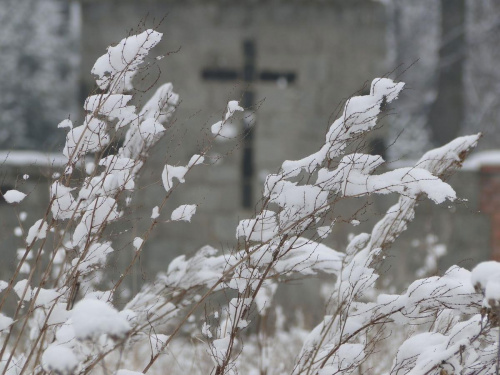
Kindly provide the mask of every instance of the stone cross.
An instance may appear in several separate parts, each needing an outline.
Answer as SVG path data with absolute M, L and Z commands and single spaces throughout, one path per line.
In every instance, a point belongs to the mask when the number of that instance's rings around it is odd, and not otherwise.
M 252 85 L 256 82 L 277 82 L 280 80 L 286 80 L 286 83 L 293 83 L 296 78 L 296 73 L 288 71 L 281 71 L 265 70 L 257 71 L 256 64 L 256 53 L 255 42 L 252 40 L 244 40 L 243 45 L 244 62 L 242 69 L 217 68 L 207 68 L 202 70 L 202 78 L 206 80 L 218 81 L 220 82 L 243 81 L 246 85 L 245 91 L 243 92 L 241 105 L 246 109 L 252 108 L 255 104 L 255 96 Z M 250 124 L 248 121 L 243 121 L 244 138 L 243 143 L 243 154 L 241 172 L 241 189 L 242 207 L 249 209 L 253 207 L 253 194 L 252 183 L 255 172 L 253 156 L 254 133 L 255 123 Z

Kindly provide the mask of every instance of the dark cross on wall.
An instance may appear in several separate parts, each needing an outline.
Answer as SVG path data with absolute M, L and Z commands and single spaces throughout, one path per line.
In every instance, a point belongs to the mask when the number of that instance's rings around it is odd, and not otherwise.
M 289 71 L 281 71 L 265 70 L 257 71 L 256 64 L 256 54 L 255 41 L 246 39 L 243 43 L 243 50 L 244 58 L 243 69 L 215 68 L 207 68 L 202 71 L 202 78 L 211 81 L 228 82 L 243 81 L 246 87 L 242 97 L 241 105 L 246 109 L 251 109 L 255 104 L 255 97 L 253 83 L 258 82 L 271 82 L 275 83 L 280 80 L 286 80 L 287 83 L 293 83 L 296 78 L 296 74 Z M 255 173 L 254 162 L 254 142 L 255 122 L 251 124 L 244 120 L 243 125 L 244 138 L 243 143 L 243 150 L 241 170 L 241 192 L 242 206 L 248 209 L 253 207 L 253 181 Z

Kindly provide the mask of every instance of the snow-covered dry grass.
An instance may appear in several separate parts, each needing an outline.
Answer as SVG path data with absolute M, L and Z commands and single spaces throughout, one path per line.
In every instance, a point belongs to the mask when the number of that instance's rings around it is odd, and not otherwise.
M 302 160 L 284 161 L 279 171 L 266 177 L 260 207 L 253 218 L 243 219 L 236 228 L 233 251 L 224 254 L 207 245 L 191 257 L 181 256 L 172 261 L 165 272 L 123 303 L 122 293 L 126 279 L 137 262 L 152 232 L 169 223 L 158 219 L 162 217 L 189 222 L 198 209 L 188 203 L 166 213 L 166 201 L 189 181 L 191 169 L 211 167 L 205 160 L 212 144 L 179 165 L 166 164 L 158 174 L 166 193 L 151 210 L 151 226 L 131 241 L 134 253 L 111 287 L 104 282 L 107 259 L 115 251 L 106 231 L 108 224 L 120 220 L 135 188 L 135 182 L 153 145 L 163 136 L 179 100 L 171 84 L 162 85 L 140 110 L 130 103 L 135 73 L 148 67 L 150 51 L 163 36 L 152 29 L 124 39 L 98 59 L 92 71 L 102 92 L 86 98 L 84 124 L 76 126 L 66 119 L 59 126 L 68 131 L 63 152 L 66 162 L 64 173 L 51 184 L 48 212 L 24 233 L 25 249 L 19 253 L 19 262 L 10 280 L 1 282 L 0 317 L 0 366 L 4 374 L 80 374 L 95 373 L 127 375 L 137 373 L 244 374 L 339 374 L 361 373 L 422 374 L 495 373 L 497 368 L 500 294 L 500 264 L 493 262 L 480 264 L 471 272 L 455 265 L 443 275 L 416 280 L 400 295 L 390 295 L 377 288 L 378 273 L 389 248 L 413 217 L 417 200 L 427 198 L 438 204 L 457 199 L 453 188 L 441 179 L 458 169 L 481 135 L 464 136 L 425 154 L 415 165 L 375 175 L 376 168 L 384 163 L 382 157 L 351 150 L 374 128 L 386 105 L 396 100 L 405 85 L 384 77 L 373 79 L 369 94 L 348 99 L 342 114 L 329 128 L 323 145 Z M 339 202 L 372 194 L 394 194 L 400 197 L 369 233 L 356 234 L 345 249 L 334 250 L 323 243 L 338 219 L 335 208 Z M 313 277 L 319 274 L 329 275 L 326 314 L 311 331 L 286 319 L 291 315 L 272 303 L 279 284 L 288 280 Z M 230 101 L 220 121 L 210 127 L 213 139 L 223 137 L 225 127 L 236 113 L 245 111 L 237 101 Z M 15 190 L 4 193 L 4 199 L 16 209 L 25 195 Z M 123 145 L 113 154 L 104 154 L 105 148 L 123 131 Z M 90 166 L 85 158 L 94 154 L 97 162 Z M 86 176 L 82 181 L 74 177 L 77 171 Z M 213 303 L 215 297 L 223 295 L 223 302 Z

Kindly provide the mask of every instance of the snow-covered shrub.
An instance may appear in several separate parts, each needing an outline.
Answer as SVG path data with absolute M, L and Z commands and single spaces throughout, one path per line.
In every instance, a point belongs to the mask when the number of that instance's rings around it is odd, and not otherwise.
M 242 220 L 235 229 L 235 246 L 229 255 L 207 245 L 190 258 L 183 255 L 173 260 L 155 282 L 146 285 L 123 305 L 112 305 L 147 242 L 169 197 L 187 182 L 190 170 L 203 167 L 207 151 L 194 155 L 183 165 L 165 165 L 157 174 L 165 189 L 165 198 L 152 208 L 150 229 L 132 241 L 134 254 L 113 285 L 105 290 L 100 282 L 114 243 L 107 237 L 106 226 L 122 217 L 125 192 L 134 191 L 136 179 L 152 147 L 165 133 L 165 127 L 180 100 L 170 84 L 162 85 L 140 111 L 131 104 L 134 75 L 148 63 L 148 53 L 160 40 L 161 34 L 151 29 L 124 39 L 97 60 L 93 70 L 102 93 L 90 96 L 84 103 L 85 119 L 78 127 L 65 119 L 59 126 L 68 130 L 63 153 L 68 161 L 63 175 L 50 186 L 50 207 L 24 236 L 26 247 L 10 280 L 1 282 L 0 319 L 0 365 L 4 374 L 49 373 L 61 374 L 114 373 L 121 375 L 179 369 L 182 373 L 315 374 L 384 373 L 407 374 L 494 373 L 497 359 L 500 264 L 492 263 L 481 264 L 472 272 L 453 266 L 444 275 L 415 280 L 402 295 L 385 294 L 377 290 L 378 273 L 389 248 L 413 218 L 417 200 L 426 197 L 438 204 L 456 199 L 455 191 L 441 179 L 457 169 L 481 135 L 464 136 L 425 154 L 414 167 L 374 174 L 376 168 L 385 162 L 380 156 L 348 152 L 375 127 L 382 108 L 396 99 L 405 85 L 384 77 L 373 80 L 369 94 L 348 99 L 342 114 L 331 126 L 319 150 L 301 160 L 285 161 L 278 172 L 266 177 L 260 209 L 253 218 Z M 283 312 L 272 303 L 278 284 L 289 279 L 311 277 L 320 273 L 333 276 L 325 316 L 310 333 L 300 326 L 285 328 Z M 397 194 L 399 199 L 369 233 L 357 234 L 343 251 L 335 251 L 323 243 L 339 218 L 336 214 L 337 203 L 373 194 Z M 221 121 L 210 127 L 214 140 L 221 136 L 227 121 L 242 108 L 237 101 L 230 101 Z M 165 216 L 175 220 L 189 221 L 196 212 L 196 205 L 184 204 Z M 119 129 L 126 129 L 123 145 L 112 155 L 103 152 Z M 214 310 L 207 302 L 218 293 L 228 296 L 226 304 Z M 14 191 L 5 193 L 6 200 L 13 205 L 22 204 L 23 193 Z M 89 175 L 82 180 L 72 177 L 80 167 Z M 90 167 L 84 158 L 93 153 L 98 161 Z M 274 329 L 267 323 L 272 314 L 275 321 Z M 9 306 L 14 297 L 18 304 Z

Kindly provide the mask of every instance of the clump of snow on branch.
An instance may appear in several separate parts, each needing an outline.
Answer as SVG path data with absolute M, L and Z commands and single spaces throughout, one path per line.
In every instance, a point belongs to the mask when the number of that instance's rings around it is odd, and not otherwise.
M 181 205 L 172 212 L 171 216 L 171 220 L 174 221 L 186 221 L 190 222 L 193 215 L 195 214 L 196 210 L 196 205 Z
M 132 329 L 126 318 L 115 309 L 105 302 L 92 299 L 86 299 L 81 301 L 74 307 L 71 319 L 76 338 L 81 340 L 88 339 L 98 339 L 101 335 L 105 334 L 115 338 L 122 338 Z
M 16 203 L 20 203 L 26 196 L 27 195 L 17 190 L 9 190 L 3 194 L 3 196 L 6 202 L 11 204 Z
M 120 94 L 127 90 L 128 91 L 133 90 L 132 81 L 138 69 L 151 49 L 161 41 L 162 33 L 149 29 L 140 34 L 131 36 L 121 40 L 116 46 L 108 47 L 108 52 L 97 60 L 91 72 L 97 76 L 96 82 L 101 89 L 114 93 Z

